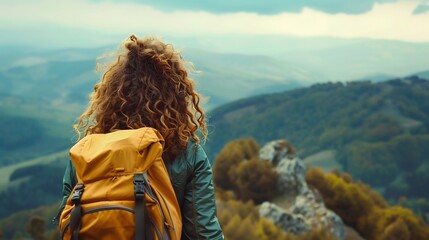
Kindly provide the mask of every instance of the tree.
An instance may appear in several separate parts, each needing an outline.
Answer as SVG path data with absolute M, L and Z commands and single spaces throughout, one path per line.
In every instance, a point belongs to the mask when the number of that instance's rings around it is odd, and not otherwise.
M 235 184 L 230 178 L 231 174 L 230 173 L 240 162 L 251 159 L 258 154 L 259 150 L 259 146 L 254 139 L 240 139 L 233 141 L 229 142 L 221 151 L 217 157 L 213 166 L 213 180 L 216 186 L 222 188 L 226 190 L 232 190 L 236 189 Z
M 399 171 L 396 164 L 392 159 L 394 159 L 387 144 L 381 143 L 354 142 L 346 146 L 345 155 L 347 155 L 348 161 L 348 168 L 353 176 L 375 186 L 384 186 L 393 180 Z
M 413 174 L 411 174 L 407 175 L 407 180 L 409 184 L 409 193 L 410 193 L 415 196 L 424 197 L 429 197 L 429 192 L 422 189 L 426 189 L 429 183 L 429 162 L 425 163 L 421 164 Z
M 411 240 L 410 235 L 410 233 L 407 226 L 401 218 L 399 218 L 391 224 L 386 228 L 383 234 L 383 240 Z
M 386 208 L 376 212 L 374 219 L 376 219 L 377 230 L 378 230 L 375 236 L 375 239 L 382 239 L 383 236 L 390 237 L 395 235 L 392 234 L 397 234 L 397 238 L 393 238 L 394 239 L 402 239 L 406 240 L 409 235 L 409 239 L 429 239 L 429 228 L 420 217 L 416 216 L 411 210 L 403 207 L 395 206 L 394 207 Z M 385 238 L 388 239 L 392 239 L 392 238 Z M 402 238 L 398 238 L 401 236 Z
M 252 200 L 258 204 L 272 199 L 275 195 L 276 191 L 275 191 L 278 178 L 278 173 L 274 169 L 271 163 L 267 161 L 262 161 L 257 158 L 253 158 L 253 159 L 239 163 L 230 173 L 231 175 L 228 177 L 235 183 L 240 199 L 245 200 L 243 201 Z
M 423 221 L 410 210 L 399 206 L 389 207 L 384 199 L 378 194 L 365 184 L 352 182 L 349 177 L 345 177 L 346 182 L 340 174 L 324 174 L 321 169 L 310 168 L 307 173 L 307 182 L 321 193 L 327 207 L 339 215 L 347 225 L 355 229 L 366 239 L 414 239 L 429 239 L 429 228 Z M 397 236 L 402 238 L 391 238 Z
M 422 161 L 423 156 L 421 153 L 424 148 L 423 146 L 419 146 L 419 139 L 413 136 L 409 135 L 402 135 L 395 138 L 388 143 L 390 144 L 395 157 L 397 163 L 400 168 L 409 171 L 414 171 L 419 165 Z

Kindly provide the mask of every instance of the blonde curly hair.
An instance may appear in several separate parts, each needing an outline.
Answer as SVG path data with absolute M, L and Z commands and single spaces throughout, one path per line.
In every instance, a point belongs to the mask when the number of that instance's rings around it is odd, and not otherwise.
M 206 140 L 207 132 L 204 112 L 200 104 L 201 96 L 196 92 L 193 80 L 188 76 L 187 65 L 179 52 L 175 50 L 171 44 L 167 44 L 156 38 L 149 37 L 140 39 L 133 35 L 121 45 L 125 53 L 117 55 L 116 61 L 110 64 L 105 71 L 100 82 L 95 85 L 94 91 L 90 96 L 89 106 L 80 117 L 78 123 L 73 126 L 79 136 L 97 133 L 106 133 L 121 129 L 135 129 L 143 127 L 152 127 L 158 130 L 164 138 L 165 142 L 164 159 L 173 159 L 186 148 L 190 137 L 199 143 L 198 130 Z

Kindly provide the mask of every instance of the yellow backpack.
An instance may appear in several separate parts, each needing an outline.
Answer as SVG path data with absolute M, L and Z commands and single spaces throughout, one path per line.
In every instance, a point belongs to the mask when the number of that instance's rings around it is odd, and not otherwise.
M 180 209 L 167 171 L 162 158 L 164 139 L 155 129 L 146 127 L 132 130 L 120 130 L 105 134 L 92 134 L 85 137 L 70 149 L 70 156 L 76 171 L 78 182 L 71 194 L 61 215 L 59 223 L 62 239 L 140 239 L 166 239 L 179 240 L 181 236 L 182 223 Z

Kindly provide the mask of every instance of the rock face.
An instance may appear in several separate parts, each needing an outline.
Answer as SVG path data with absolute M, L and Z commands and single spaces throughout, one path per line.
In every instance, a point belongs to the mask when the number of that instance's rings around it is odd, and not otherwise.
M 310 226 L 306 222 L 303 216 L 294 214 L 290 212 L 285 210 L 274 204 L 269 202 L 265 202 L 260 206 L 259 213 L 262 217 L 270 218 L 275 223 L 279 226 L 285 231 L 290 232 L 296 235 L 298 235 L 302 233 L 310 230 Z
M 283 140 L 279 140 L 277 141 L 269 142 L 261 149 L 259 154 L 259 158 L 263 160 L 270 161 L 275 168 L 279 175 L 279 180 L 277 186 L 277 190 L 279 194 L 303 194 L 309 191 L 307 184 L 305 180 L 305 173 L 306 169 L 301 160 L 295 157 L 291 154 L 289 154 L 287 141 Z
M 340 217 L 325 207 L 324 203 L 315 194 L 312 190 L 310 190 L 305 179 L 305 174 L 306 170 L 304 165 L 300 159 L 290 154 L 289 148 L 287 142 L 283 140 L 278 140 L 266 144 L 260 151 L 259 155 L 260 159 L 271 162 L 279 174 L 279 178 L 276 188 L 279 196 L 293 197 L 290 206 L 286 208 L 281 207 L 269 202 L 264 202 L 260 207 L 259 212 L 260 216 L 268 218 L 286 231 L 290 232 L 296 235 L 310 230 L 314 228 L 323 228 L 328 229 L 338 240 L 345 240 L 345 227 Z

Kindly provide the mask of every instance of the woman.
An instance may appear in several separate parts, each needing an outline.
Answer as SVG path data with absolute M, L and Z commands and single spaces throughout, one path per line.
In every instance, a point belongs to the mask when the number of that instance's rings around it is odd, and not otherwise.
M 200 105 L 200 95 L 195 91 L 194 83 L 189 77 L 185 66 L 185 62 L 178 51 L 174 50 L 173 46 L 154 38 L 139 39 L 133 35 L 123 45 L 125 52 L 119 55 L 116 61 L 107 68 L 100 82 L 95 85 L 88 108 L 80 117 L 79 121 L 74 127 L 77 132 L 86 135 L 110 132 L 123 129 L 137 129 L 143 127 L 151 127 L 157 129 L 164 139 L 165 143 L 163 158 L 179 204 L 182 216 L 182 239 L 223 239 L 223 234 L 216 216 L 216 209 L 211 166 L 204 151 L 199 144 L 198 132 L 205 139 L 207 134 L 205 120 L 205 115 Z M 73 165 L 70 161 L 64 176 L 62 210 L 77 180 Z

